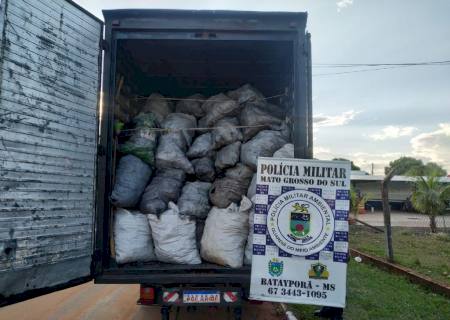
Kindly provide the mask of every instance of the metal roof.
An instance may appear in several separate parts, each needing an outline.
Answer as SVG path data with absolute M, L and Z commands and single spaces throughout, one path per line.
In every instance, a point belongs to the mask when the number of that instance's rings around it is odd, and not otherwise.
M 379 181 L 381 182 L 384 178 L 384 176 L 380 175 L 368 175 L 352 174 L 351 177 L 351 181 Z M 391 181 L 404 182 L 415 182 L 417 178 L 418 177 L 408 176 L 394 176 Z M 440 176 L 439 181 L 443 183 L 450 183 L 450 177 L 441 177 Z

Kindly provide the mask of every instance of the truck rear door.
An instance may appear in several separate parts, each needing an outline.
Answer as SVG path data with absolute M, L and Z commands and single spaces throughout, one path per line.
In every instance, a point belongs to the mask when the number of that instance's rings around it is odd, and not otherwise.
M 98 130 L 98 109 L 101 63 L 102 22 L 72 2 L 65 0 L 0 0 L 0 305 L 8 300 L 33 296 L 90 278 L 95 200 L 95 180 Z

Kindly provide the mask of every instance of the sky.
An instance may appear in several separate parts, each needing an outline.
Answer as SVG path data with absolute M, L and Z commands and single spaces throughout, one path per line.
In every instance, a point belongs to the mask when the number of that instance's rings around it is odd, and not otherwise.
M 198 1 L 178 0 L 127 1 L 123 0 L 75 0 L 84 8 L 102 18 L 101 9 L 133 8 L 212 9 L 270 11 L 308 11 L 308 30 L 312 35 L 314 140 L 314 157 L 320 159 L 331 159 L 335 157 L 343 157 L 352 160 L 364 170 L 370 172 L 373 164 L 374 174 L 382 174 L 388 162 L 403 156 L 411 156 L 440 164 L 450 173 L 450 65 L 403 67 L 366 72 L 342 73 L 350 70 L 341 68 L 325 68 L 319 64 L 360 63 L 400 63 L 450 60 L 450 0 L 423 1 L 419 0 L 269 0 L 221 0 Z

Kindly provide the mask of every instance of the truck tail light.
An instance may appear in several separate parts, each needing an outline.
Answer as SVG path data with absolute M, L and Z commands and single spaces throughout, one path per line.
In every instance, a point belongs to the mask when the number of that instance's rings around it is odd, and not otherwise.
M 150 287 L 146 287 L 141 285 L 140 290 L 140 298 L 137 304 L 148 305 L 154 304 L 155 300 L 155 292 L 154 288 Z

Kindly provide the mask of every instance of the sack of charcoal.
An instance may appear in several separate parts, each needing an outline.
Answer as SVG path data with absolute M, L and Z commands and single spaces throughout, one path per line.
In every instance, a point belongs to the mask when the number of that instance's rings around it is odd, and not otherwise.
M 236 268 L 242 267 L 243 263 L 245 246 L 248 234 L 248 227 L 249 211 L 253 205 L 247 197 L 243 196 L 239 206 L 235 203 L 230 204 L 228 207 L 223 209 L 214 207 L 210 211 L 206 220 L 201 241 L 201 256 L 204 260 L 225 266 Z

